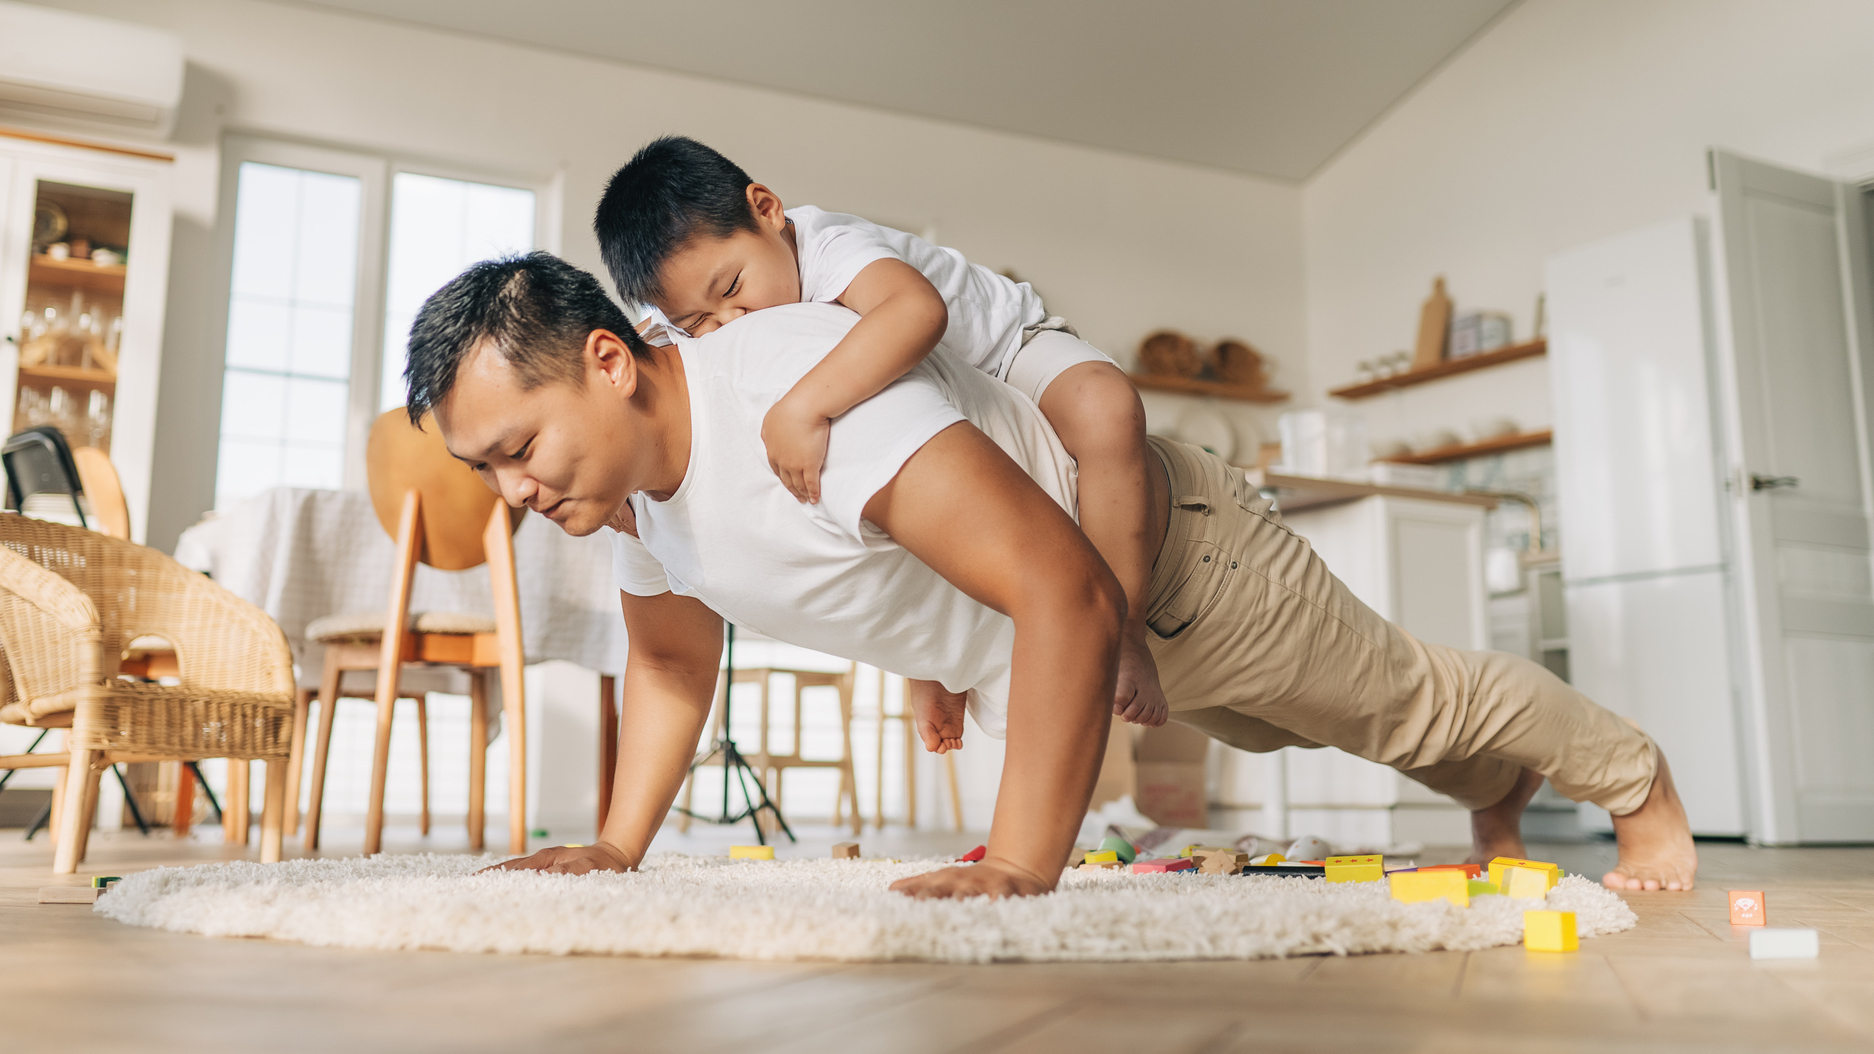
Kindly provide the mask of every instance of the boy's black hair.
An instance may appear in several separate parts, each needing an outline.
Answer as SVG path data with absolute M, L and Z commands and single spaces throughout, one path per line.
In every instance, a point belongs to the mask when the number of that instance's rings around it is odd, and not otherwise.
M 543 250 L 477 262 L 426 299 L 411 329 L 405 373 L 408 415 L 414 425 L 451 391 L 464 360 L 486 341 L 501 354 L 527 391 L 556 379 L 584 386 L 583 350 L 591 332 L 602 329 L 617 335 L 640 359 L 652 354 L 594 276 Z
M 642 147 L 610 180 L 596 209 L 594 227 L 602 257 L 621 296 L 635 303 L 653 303 L 663 292 L 658 283 L 658 272 L 669 256 L 695 236 L 725 237 L 742 230 L 759 230 L 745 192 L 752 181 L 739 166 L 709 147 L 683 136 L 664 136 Z

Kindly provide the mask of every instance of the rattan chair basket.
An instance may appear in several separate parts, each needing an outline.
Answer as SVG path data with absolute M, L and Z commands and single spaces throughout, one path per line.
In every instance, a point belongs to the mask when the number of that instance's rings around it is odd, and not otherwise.
M 55 873 L 72 873 L 84 854 L 101 772 L 112 762 L 220 758 L 269 761 L 261 859 L 279 860 L 285 774 L 294 708 L 292 656 L 282 631 L 264 612 L 156 550 L 83 529 L 0 513 L 0 634 L 12 691 L 0 701 L 0 721 L 27 726 L 69 728 Z M 141 637 L 160 637 L 173 648 L 180 673 L 174 686 L 118 677 L 126 646 Z M 0 756 L 0 768 L 45 765 L 49 755 Z

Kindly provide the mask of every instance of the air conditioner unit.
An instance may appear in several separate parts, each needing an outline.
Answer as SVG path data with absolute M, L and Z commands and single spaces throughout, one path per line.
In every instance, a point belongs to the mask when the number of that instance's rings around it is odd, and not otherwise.
M 184 58 L 180 37 L 167 32 L 125 22 L 0 0 L 0 118 L 118 132 L 129 131 L 167 136 L 172 126 L 183 86 Z

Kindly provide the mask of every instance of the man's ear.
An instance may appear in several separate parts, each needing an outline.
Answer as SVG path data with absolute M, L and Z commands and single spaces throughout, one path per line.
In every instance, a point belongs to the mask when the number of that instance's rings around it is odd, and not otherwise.
M 759 183 L 751 183 L 746 189 L 746 197 L 749 205 L 758 222 L 771 233 L 778 233 L 786 227 L 783 202 L 772 190 Z
M 583 353 L 589 383 L 600 383 L 628 400 L 635 392 L 638 381 L 638 372 L 641 364 L 623 338 L 607 330 L 595 329 L 589 333 Z

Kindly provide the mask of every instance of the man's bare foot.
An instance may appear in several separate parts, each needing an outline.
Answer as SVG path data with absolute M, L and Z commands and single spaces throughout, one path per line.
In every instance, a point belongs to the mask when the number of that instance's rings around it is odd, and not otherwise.
M 1527 850 L 1520 831 L 1520 821 L 1526 806 L 1542 785 L 1544 777 L 1536 771 L 1524 768 L 1509 793 L 1495 805 L 1472 812 L 1473 850 L 1466 862 L 1483 865 L 1498 857 L 1524 858 Z
M 1628 815 L 1612 817 L 1620 855 L 1616 867 L 1605 874 L 1602 882 L 1607 888 L 1626 891 L 1692 890 L 1697 866 L 1697 856 L 1688 821 L 1662 752 L 1658 756 L 1657 773 L 1644 803 Z
M 928 751 L 940 754 L 961 748 L 967 699 L 967 694 L 947 692 L 940 682 L 906 679 L 905 702 L 911 710 L 918 733 Z
M 1144 641 L 1142 628 L 1137 635 L 1129 631 L 1123 634 L 1118 652 L 1117 673 L 1113 714 L 1128 722 L 1150 727 L 1162 726 L 1168 718 L 1168 702 L 1163 692 L 1154 658 Z

